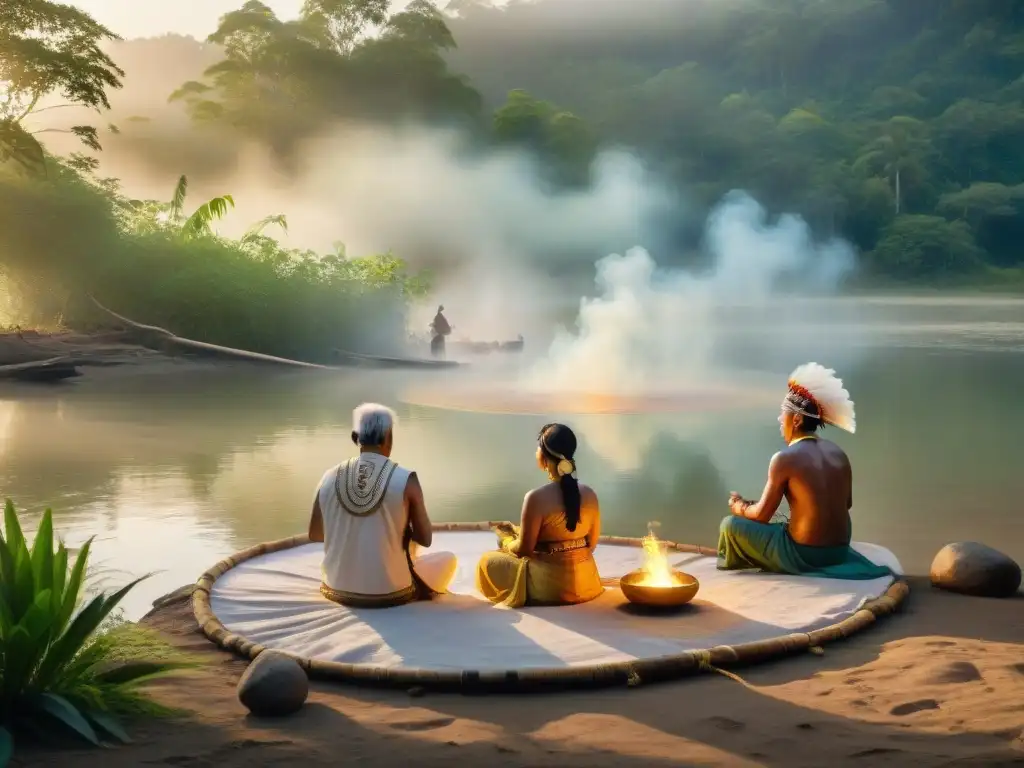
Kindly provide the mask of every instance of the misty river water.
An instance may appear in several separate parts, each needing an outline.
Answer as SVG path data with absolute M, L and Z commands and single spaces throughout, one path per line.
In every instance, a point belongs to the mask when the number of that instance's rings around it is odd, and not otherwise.
M 0 489 L 23 509 L 30 529 L 45 506 L 54 509 L 56 528 L 72 546 L 95 534 L 95 558 L 104 582 L 119 583 L 134 575 L 155 572 L 124 604 L 128 617 L 140 617 L 155 597 L 189 582 L 223 556 L 258 542 L 304 531 L 316 482 L 326 468 L 351 455 L 349 411 L 363 399 L 393 403 L 399 414 L 395 459 L 420 473 L 432 517 L 438 522 L 518 518 L 523 493 L 544 479 L 534 465 L 535 435 L 542 422 L 560 417 L 575 428 L 583 443 L 578 456 L 580 476 L 600 493 L 606 534 L 642 535 L 649 520 L 661 521 L 663 537 L 712 544 L 730 489 L 752 498 L 762 490 L 768 459 L 780 445 L 776 415 L 788 372 L 809 358 L 836 367 L 857 404 L 858 434 L 828 433 L 849 451 L 854 467 L 854 537 L 891 547 L 911 572 L 924 572 L 938 547 L 955 539 L 982 540 L 1024 560 L 1024 475 L 1020 445 L 1024 372 L 1024 299 L 881 299 L 855 302 L 857 327 L 839 326 L 782 360 L 756 360 L 763 347 L 751 336 L 745 370 L 755 367 L 775 382 L 771 397 L 756 408 L 695 408 L 672 414 L 535 416 L 468 412 L 401 403 L 402 391 L 434 373 L 355 370 L 327 374 L 243 368 L 89 375 L 65 386 L 0 389 Z

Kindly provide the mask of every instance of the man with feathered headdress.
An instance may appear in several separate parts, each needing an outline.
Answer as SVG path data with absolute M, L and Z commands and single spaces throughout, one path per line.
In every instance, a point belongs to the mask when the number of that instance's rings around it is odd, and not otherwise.
M 778 573 L 799 574 L 845 579 L 871 579 L 891 575 L 888 567 L 876 565 L 851 547 L 852 468 L 848 457 L 838 445 L 819 436 L 819 429 L 830 424 L 851 433 L 855 431 L 854 403 L 833 370 L 815 363 L 799 366 L 791 375 L 779 418 L 780 430 L 788 446 L 771 458 L 766 487 L 756 503 L 732 493 L 728 502 L 731 513 L 720 526 L 718 553 L 720 570 L 757 569 Z M 784 498 L 789 502 L 790 516 L 788 523 L 770 523 Z

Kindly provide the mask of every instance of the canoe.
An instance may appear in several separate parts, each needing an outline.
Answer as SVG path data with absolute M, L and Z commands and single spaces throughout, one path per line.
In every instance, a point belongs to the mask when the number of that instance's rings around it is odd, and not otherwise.
M 449 346 L 455 351 L 462 353 L 473 354 L 488 354 L 494 352 L 500 352 L 513 353 L 522 352 L 524 348 L 524 340 L 520 337 L 519 339 L 501 342 L 496 341 L 488 342 L 483 342 L 463 340 L 450 342 Z
M 345 350 L 334 349 L 335 359 L 338 364 L 363 367 L 388 368 L 411 368 L 444 369 L 455 368 L 465 364 L 456 361 L 432 359 L 426 358 L 408 358 L 381 356 L 356 353 Z

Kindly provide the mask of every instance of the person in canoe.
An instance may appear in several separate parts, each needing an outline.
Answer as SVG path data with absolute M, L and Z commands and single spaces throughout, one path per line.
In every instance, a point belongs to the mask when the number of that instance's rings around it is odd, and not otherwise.
M 602 594 L 603 588 L 593 553 L 600 537 L 601 521 L 598 497 L 592 489 L 578 482 L 574 456 L 578 440 L 569 427 L 561 424 L 547 424 L 540 430 L 536 455 L 539 468 L 547 474 L 549 482 L 527 494 L 524 500 L 519 527 L 507 522 L 495 526 L 500 550 L 484 554 L 477 565 L 476 584 L 481 594 L 493 603 L 515 608 L 527 605 L 565 605 L 587 602 Z
M 432 527 L 417 474 L 391 461 L 395 415 L 388 407 L 367 402 L 354 410 L 352 439 L 359 449 L 359 455 L 328 470 L 321 479 L 314 502 L 309 527 L 309 540 L 324 543 L 321 593 L 330 600 L 351 607 L 388 607 L 433 597 L 446 592 L 456 572 L 457 559 L 446 551 L 417 556 L 418 547 L 431 547 Z
M 861 580 L 891 575 L 890 569 L 873 563 L 850 547 L 852 528 L 850 513 L 852 506 L 852 468 L 849 458 L 839 446 L 818 434 L 826 424 L 855 433 L 855 405 L 834 371 L 812 362 L 798 367 L 791 375 L 779 418 L 780 430 L 787 447 L 773 456 L 769 465 L 767 482 L 760 499 L 754 502 L 732 492 L 728 502 L 731 514 L 721 523 L 718 547 L 718 568 L 725 570 L 758 569 L 769 572 Z M 784 498 L 789 502 L 790 518 L 786 523 L 770 523 Z
M 444 310 L 444 306 L 440 305 L 435 316 L 430 325 L 432 336 L 430 345 L 431 353 L 434 357 L 440 358 L 444 358 L 445 354 L 445 338 L 452 333 L 452 328 L 443 314 Z

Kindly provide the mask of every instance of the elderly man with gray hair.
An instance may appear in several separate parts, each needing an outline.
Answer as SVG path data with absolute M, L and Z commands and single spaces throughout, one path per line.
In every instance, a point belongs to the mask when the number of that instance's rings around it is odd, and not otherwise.
M 391 461 L 395 415 L 391 409 L 374 403 L 364 403 L 354 410 L 352 439 L 359 449 L 359 455 L 327 471 L 322 478 L 314 502 L 309 528 L 310 540 L 325 543 L 321 593 L 334 602 L 353 607 L 391 607 L 445 593 L 455 574 L 457 562 L 453 553 L 441 552 L 416 556 L 416 546 L 429 547 L 432 542 L 432 527 L 425 504 L 423 492 L 416 474 Z

